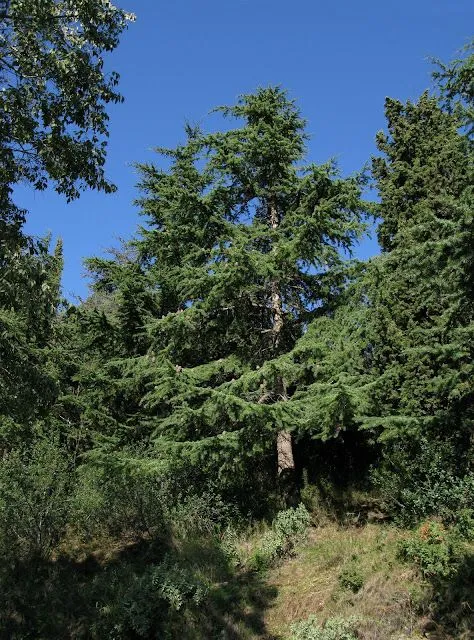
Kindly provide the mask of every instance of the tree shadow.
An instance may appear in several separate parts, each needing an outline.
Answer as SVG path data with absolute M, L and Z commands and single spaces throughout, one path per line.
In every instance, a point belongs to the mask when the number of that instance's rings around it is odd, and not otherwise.
M 270 636 L 266 628 L 264 617 L 265 610 L 269 607 L 277 594 L 276 587 L 267 585 L 260 574 L 248 572 L 242 572 L 226 584 L 221 585 L 212 592 L 208 607 L 204 610 L 199 625 L 195 627 L 194 620 L 187 628 L 187 634 L 180 637 L 191 639 L 212 638 L 223 640 L 242 640 L 248 638 L 266 640 L 279 640 L 274 636 Z
M 160 638 L 190 640 L 238 640 L 252 639 L 273 640 L 265 628 L 264 613 L 278 594 L 275 588 L 267 585 L 261 574 L 236 569 L 214 538 L 201 538 L 177 547 L 158 539 L 138 540 L 117 546 L 106 558 L 90 553 L 79 561 L 65 554 L 53 561 L 37 559 L 2 567 L 0 577 L 2 600 L 0 607 L 0 638 L 7 640 L 52 639 L 87 639 L 118 638 L 134 640 L 140 638 Z M 208 586 L 207 595 L 200 601 L 191 596 L 174 609 L 159 590 L 160 585 L 154 582 L 153 569 L 162 563 L 166 556 L 179 569 L 177 575 L 184 580 L 182 588 L 186 591 L 188 581 L 205 581 Z
M 465 553 L 454 575 L 448 580 L 441 582 L 433 582 L 433 592 L 434 596 L 429 611 L 429 619 L 426 625 L 425 632 L 428 638 L 441 639 L 472 640 L 474 636 L 474 553 L 471 546 L 471 550 Z

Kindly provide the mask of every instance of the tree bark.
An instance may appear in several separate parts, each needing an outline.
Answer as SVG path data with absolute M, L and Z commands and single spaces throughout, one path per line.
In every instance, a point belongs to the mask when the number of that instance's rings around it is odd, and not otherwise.
M 278 474 L 279 476 L 286 472 L 290 472 L 294 470 L 295 466 L 293 454 L 292 437 L 290 432 L 283 430 L 277 434 L 277 448 L 278 470 Z
M 289 431 L 283 430 L 277 434 L 277 458 L 278 476 L 285 475 L 293 475 L 295 467 L 293 452 L 292 436 Z M 278 281 L 275 277 L 270 283 L 271 305 L 273 316 L 272 327 L 273 349 L 274 353 L 277 353 L 284 321 L 282 298 Z M 269 219 L 269 223 L 272 229 L 277 229 L 279 224 L 278 210 L 274 202 L 270 202 L 268 206 Z M 287 400 L 287 395 L 284 381 L 280 375 L 276 382 L 275 394 L 277 400 Z

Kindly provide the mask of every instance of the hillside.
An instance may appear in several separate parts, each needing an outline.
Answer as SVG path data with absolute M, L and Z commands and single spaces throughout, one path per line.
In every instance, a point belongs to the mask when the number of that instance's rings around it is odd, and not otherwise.
M 281 513 L 270 527 L 262 523 L 239 533 L 228 528 L 211 534 L 197 531 L 193 526 L 176 533 L 170 547 L 154 539 L 126 537 L 112 545 L 110 540 L 86 544 L 71 539 L 52 562 L 22 568 L 20 591 L 12 583 L 4 596 L 7 608 L 2 617 L 1 638 L 27 638 L 35 628 L 35 637 L 80 639 L 93 638 L 178 638 L 229 640 L 415 640 L 422 637 L 434 640 L 470 640 L 473 636 L 473 610 L 474 544 L 461 543 L 457 532 L 443 528 L 436 520 L 426 523 L 415 532 L 386 524 L 341 525 L 330 521 L 318 526 L 310 525 L 303 507 Z M 417 544 L 415 554 L 405 552 L 409 545 Z

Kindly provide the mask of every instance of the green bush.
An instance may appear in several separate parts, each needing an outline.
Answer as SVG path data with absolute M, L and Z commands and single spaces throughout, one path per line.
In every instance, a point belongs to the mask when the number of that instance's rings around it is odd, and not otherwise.
M 451 522 L 460 510 L 471 508 L 474 491 L 474 472 L 463 472 L 462 457 L 455 445 L 449 441 L 443 441 L 434 437 L 423 437 L 418 440 L 398 442 L 386 444 L 385 459 L 381 465 L 372 471 L 372 479 L 385 504 L 385 508 L 393 515 L 396 521 L 405 526 L 413 526 L 421 521 L 433 516 L 439 517 L 446 522 Z
M 224 557 L 229 564 L 229 566 L 235 569 L 236 568 L 243 565 L 245 561 L 240 552 L 238 547 L 239 541 L 239 531 L 235 526 L 229 525 L 227 527 L 223 528 L 218 539 L 219 541 L 219 547 Z
M 456 514 L 455 521 L 455 528 L 461 537 L 467 541 L 474 541 L 474 509 L 462 509 Z
M 462 555 L 462 550 L 459 539 L 455 532 L 448 530 L 442 523 L 435 521 L 427 521 L 416 529 L 416 531 L 407 538 L 399 543 L 399 555 L 402 559 L 414 562 L 419 568 L 423 576 L 432 579 L 443 579 L 448 578 L 456 572 Z
M 295 547 L 304 537 L 310 523 L 310 515 L 302 503 L 298 507 L 286 510 L 279 513 L 273 521 L 271 529 L 265 533 L 249 562 L 251 568 L 258 570 L 264 569 L 273 565 L 280 560 L 292 554 Z
M 306 620 L 296 623 L 291 626 L 291 633 L 290 640 L 357 640 L 358 636 L 357 631 L 358 618 L 352 617 L 346 619 L 339 617 L 329 618 L 322 626 L 315 616 L 311 616 Z
M 171 496 L 169 501 L 171 505 L 167 513 L 174 533 L 184 538 L 194 535 L 211 535 L 218 534 L 236 520 L 236 514 L 231 505 L 226 504 L 219 493 L 210 488 L 197 495 L 193 492 L 189 491 L 176 497 Z
M 272 528 L 275 533 L 280 536 L 295 543 L 301 540 L 306 533 L 310 522 L 310 515 L 304 505 L 300 504 L 298 507 L 282 511 L 277 515 L 272 524 Z
M 128 466 L 111 466 L 91 464 L 85 464 L 78 471 L 79 480 L 74 501 L 74 522 L 78 530 L 87 536 L 103 533 L 116 536 L 125 533 L 142 534 L 164 528 L 164 509 L 170 501 L 165 480 L 158 474 L 143 473 Z
M 214 534 L 232 518 L 233 514 L 231 509 L 215 491 L 203 491 L 197 496 L 192 487 L 186 486 L 185 480 L 180 487 L 179 471 L 175 473 L 150 469 L 143 465 L 117 464 L 112 462 L 108 464 L 87 463 L 80 468 L 78 474 L 79 480 L 74 501 L 74 522 L 78 530 L 88 537 L 101 534 L 119 536 L 124 533 L 163 535 L 169 536 L 172 530 L 177 537 L 185 538 L 191 535 Z
M 268 568 L 275 564 L 278 560 L 283 558 L 289 553 L 289 549 L 285 539 L 280 537 L 272 531 L 268 531 L 262 538 L 257 548 L 254 552 L 248 563 L 250 568 L 257 571 Z
M 39 557 L 47 558 L 63 534 L 68 520 L 71 504 L 71 488 L 72 476 L 67 455 L 54 440 L 50 441 L 40 437 L 28 447 L 21 450 L 12 451 L 4 456 L 0 463 L 0 542 L 4 557 L 12 553 L 16 558 Z
M 340 584 L 342 588 L 347 589 L 355 593 L 357 593 L 362 587 L 364 583 L 364 578 L 360 572 L 359 568 L 353 564 L 349 564 L 348 566 L 344 568 L 338 578 Z
M 142 573 L 136 574 L 133 565 L 122 565 L 112 571 L 107 585 L 98 595 L 99 619 L 91 630 L 91 638 L 112 638 L 116 640 L 126 640 L 130 638 L 157 638 L 168 637 L 169 629 L 175 624 L 179 625 L 179 619 L 187 608 L 199 607 L 205 599 L 209 590 L 206 582 L 190 568 L 181 565 L 174 559 L 168 556 L 160 564 L 148 566 Z
M 303 486 L 300 493 L 302 502 L 311 515 L 314 523 L 317 524 L 323 523 L 327 520 L 330 509 L 328 504 L 328 500 L 326 492 L 322 490 L 319 486 L 309 483 L 307 469 L 303 469 Z M 324 480 L 320 478 L 320 483 L 324 485 Z

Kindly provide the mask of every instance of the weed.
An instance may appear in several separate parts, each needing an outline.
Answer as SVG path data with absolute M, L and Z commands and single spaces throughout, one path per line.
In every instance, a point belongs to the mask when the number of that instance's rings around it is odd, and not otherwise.
M 330 618 L 321 626 L 315 616 L 311 616 L 306 620 L 296 623 L 291 626 L 291 633 L 290 640 L 357 640 L 358 636 L 356 626 L 358 622 L 358 618 L 354 617 L 346 619 L 339 617 Z

